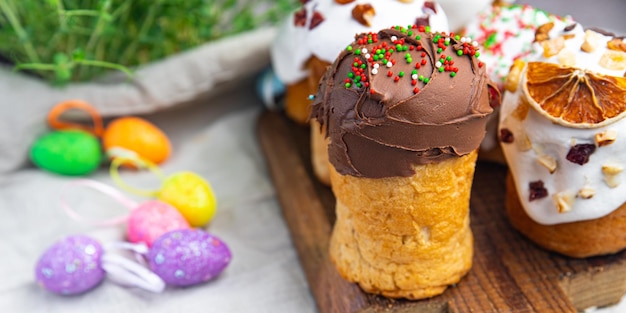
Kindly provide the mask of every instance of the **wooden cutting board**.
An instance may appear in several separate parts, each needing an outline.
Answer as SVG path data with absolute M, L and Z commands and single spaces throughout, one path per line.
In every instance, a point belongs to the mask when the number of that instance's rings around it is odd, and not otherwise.
M 475 253 L 472 270 L 458 284 L 447 289 L 442 295 L 426 300 L 417 301 L 393 300 L 366 294 L 356 285 L 342 279 L 329 259 L 328 244 L 334 221 L 334 196 L 329 188 L 321 184 L 314 178 L 310 164 L 309 143 L 309 129 L 293 123 L 280 113 L 264 112 L 258 120 L 258 134 L 287 224 L 312 293 L 321 313 L 426 312 L 432 313 L 463 312 L 573 312 L 596 306 L 600 307 L 618 303 L 626 290 L 626 252 L 608 256 L 583 259 L 573 259 L 545 251 L 531 243 L 510 227 L 504 212 L 504 181 L 507 171 L 505 166 L 491 163 L 479 163 L 476 170 L 470 206 L 471 216 L 471 226 L 475 239 Z

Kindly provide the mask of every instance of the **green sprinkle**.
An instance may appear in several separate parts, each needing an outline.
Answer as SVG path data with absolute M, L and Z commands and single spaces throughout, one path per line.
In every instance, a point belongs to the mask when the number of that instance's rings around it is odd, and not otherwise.
M 363 69 L 364 69 L 366 68 L 366 64 L 361 64 L 361 66 L 359 66 Z
M 438 48 L 437 51 L 438 53 L 442 53 L 443 49 L 442 51 L 442 48 Z
M 410 63 L 408 64 L 412 63 L 412 58 L 408 58 L 406 59 L 407 63 Z
M 390 51 L 389 52 L 392 54 L 394 53 L 394 49 L 392 48 L 388 50 Z
M 352 51 L 353 50 L 352 46 L 347 46 L 346 50 L 348 51 Z
M 455 77 L 456 76 L 456 72 L 451 72 L 450 75 L 450 77 Z
M 355 81 L 358 82 L 361 80 L 361 76 L 356 76 Z
M 358 65 L 357 61 L 356 63 L 355 61 L 353 64 L 354 67 L 357 67 Z
M 480 55 L 481 54 L 477 51 L 476 53 L 475 51 L 475 57 L 479 57 Z
M 426 78 L 422 75 L 421 74 L 418 78 L 419 81 L 424 81 Z
M 452 59 L 452 57 L 451 56 L 447 56 L 446 59 L 446 60 L 451 61 Z
M 363 87 L 362 86 L 362 84 L 360 83 L 358 83 L 355 85 L 359 88 Z
M 404 76 L 404 72 L 402 71 L 400 71 L 398 75 L 399 77 L 403 77 Z
M 419 73 L 418 72 L 418 71 L 414 69 L 413 71 L 412 69 L 412 75 Z
M 377 61 L 379 59 L 378 55 L 374 55 L 373 58 L 374 61 Z
M 412 36 L 413 32 L 411 31 L 410 30 L 407 34 L 408 36 Z
M 424 80 L 423 80 L 425 84 L 429 82 L 429 78 L 424 78 Z
M 426 26 L 425 28 L 425 32 L 430 33 L 431 28 L 429 27 L 431 26 Z
M 353 52 L 357 55 L 360 55 L 361 54 L 361 50 L 359 49 L 358 49 Z
M 417 35 L 416 38 L 417 40 L 421 40 L 421 36 L 419 35 Z
M 370 44 L 374 42 L 373 41 L 372 39 L 368 39 L 368 43 Z
M 457 54 L 458 56 L 462 56 L 463 55 L 463 51 L 461 50 L 457 50 Z
M 378 48 L 375 52 L 375 54 L 380 54 L 381 52 L 380 48 L 379 50 Z
M 449 41 L 445 41 L 444 44 L 445 46 L 449 46 L 450 42 Z
M 397 30 L 400 30 L 400 26 L 395 26 L 396 31 Z
M 345 86 L 346 88 L 350 88 L 351 86 L 351 84 L 350 83 L 346 83 Z
M 350 72 L 349 74 L 348 72 L 348 77 L 350 78 L 354 78 L 354 73 Z
M 443 67 L 439 67 L 438 71 L 439 69 L 439 72 L 443 72 L 444 71 L 444 67 L 442 66 Z
M 405 58 L 410 58 L 411 57 L 410 53 L 406 53 L 405 56 Z
M 455 40 L 460 40 L 461 36 L 460 38 L 460 35 L 456 35 L 455 38 Z
M 396 48 L 397 51 L 401 51 L 402 47 L 399 43 L 398 45 L 397 43 Z

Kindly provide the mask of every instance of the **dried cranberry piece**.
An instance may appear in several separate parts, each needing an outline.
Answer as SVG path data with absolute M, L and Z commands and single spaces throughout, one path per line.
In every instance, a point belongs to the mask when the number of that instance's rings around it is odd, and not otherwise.
M 566 159 L 571 162 L 582 165 L 588 162 L 591 154 L 595 151 L 596 147 L 594 144 L 577 144 L 572 147 L 567 154 Z
M 564 30 L 566 32 L 568 32 L 572 30 L 576 27 L 576 23 L 572 23 L 574 24 L 571 24 L 565 27 Z
M 429 20 L 429 16 L 424 16 L 426 17 L 418 17 L 415 22 L 415 24 L 417 27 L 422 26 L 429 26 L 430 24 Z
M 538 181 L 534 181 L 529 183 L 529 201 L 533 201 L 534 200 L 543 198 L 547 196 L 548 196 L 548 192 L 544 185 L 543 181 L 539 180 Z
M 304 27 L 306 23 L 307 13 L 305 8 L 303 8 L 300 10 L 295 12 L 294 15 L 294 25 L 297 26 Z
M 430 9 L 432 12 L 436 14 L 437 12 L 436 6 L 434 2 L 430 1 L 425 1 L 423 7 L 424 5 L 424 10 L 423 8 L 424 13 L 427 13 L 427 10 L 425 9 Z
M 500 141 L 506 143 L 513 143 L 514 141 L 514 136 L 512 132 L 509 129 L 505 128 L 501 128 L 500 131 Z
M 312 29 L 316 27 L 324 21 L 324 17 L 323 16 L 320 12 L 316 11 L 313 14 L 310 26 L 309 25 L 309 29 Z
M 300 3 L 304 5 L 305 4 L 309 2 L 311 0 L 300 0 Z
M 489 103 L 492 108 L 497 108 L 501 106 L 501 95 L 499 89 L 495 87 L 490 84 L 488 84 L 489 99 Z

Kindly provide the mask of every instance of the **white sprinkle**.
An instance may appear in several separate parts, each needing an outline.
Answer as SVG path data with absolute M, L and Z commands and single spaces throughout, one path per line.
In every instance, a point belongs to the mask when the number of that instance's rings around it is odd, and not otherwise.
M 361 52 L 364 54 L 367 54 L 368 52 L 367 48 L 362 48 Z
M 366 53 L 365 56 L 366 59 L 368 59 L 372 56 L 368 53 Z
M 477 41 L 473 41 L 472 44 L 472 46 L 477 47 L 478 46 L 478 42 Z
M 376 75 L 378 73 L 378 69 L 377 68 L 373 68 L 371 71 L 372 76 L 373 75 Z
M 377 69 L 378 67 L 379 69 L 379 64 L 377 63 L 376 63 L 372 66 Z
M 96 248 L 92 245 L 90 244 L 88 245 L 84 248 L 84 252 L 88 255 L 92 255 L 96 252 Z
M 391 63 L 393 62 L 387 62 L 386 65 L 388 68 L 391 68 L 393 64 Z
M 418 75 L 416 74 L 412 74 L 411 78 L 414 80 L 417 80 L 418 79 Z
M 397 37 L 395 36 L 391 36 L 391 38 L 390 38 L 392 42 L 397 40 Z
M 442 66 L 442 63 L 439 61 L 438 60 L 435 64 L 435 67 L 438 68 Z

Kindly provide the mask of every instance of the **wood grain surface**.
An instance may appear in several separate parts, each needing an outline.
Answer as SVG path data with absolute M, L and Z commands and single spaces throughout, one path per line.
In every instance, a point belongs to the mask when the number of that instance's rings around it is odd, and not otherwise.
M 310 167 L 309 129 L 292 123 L 279 112 L 263 112 L 258 121 L 258 134 L 286 221 L 312 293 L 316 300 L 320 312 L 370 313 L 379 312 L 425 312 L 430 313 L 469 312 L 576 312 L 591 307 L 600 307 L 618 303 L 626 289 L 626 252 L 608 256 L 583 259 L 573 259 L 545 251 L 526 240 L 510 227 L 505 215 L 504 205 L 506 166 L 479 161 L 475 175 L 471 200 L 471 225 L 475 240 L 475 250 L 473 269 L 458 284 L 447 289 L 442 295 L 426 300 L 416 301 L 394 300 L 364 293 L 358 286 L 342 279 L 329 259 L 328 246 L 334 220 L 334 197 L 330 189 L 317 182 Z

